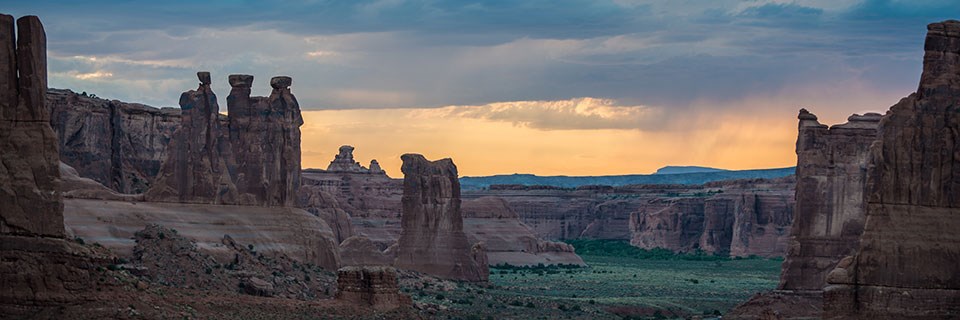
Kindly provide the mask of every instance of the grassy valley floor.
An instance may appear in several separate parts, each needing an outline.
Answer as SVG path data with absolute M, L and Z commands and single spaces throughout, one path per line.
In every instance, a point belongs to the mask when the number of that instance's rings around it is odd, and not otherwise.
M 589 267 L 580 268 L 570 267 L 519 268 L 508 266 L 492 268 L 488 287 L 447 283 L 404 283 L 404 289 L 422 308 L 435 309 L 437 318 L 466 319 L 662 319 L 701 317 L 710 318 L 724 313 L 757 292 L 774 289 L 777 284 L 782 260 L 757 258 L 739 259 L 700 255 L 677 255 L 637 249 L 623 243 L 590 241 L 583 243 L 574 243 Z

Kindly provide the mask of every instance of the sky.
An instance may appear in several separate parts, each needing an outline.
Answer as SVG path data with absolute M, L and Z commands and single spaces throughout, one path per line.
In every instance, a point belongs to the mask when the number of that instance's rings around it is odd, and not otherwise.
M 327 0 L 257 1 L 86 1 L 0 0 L 0 11 L 17 16 L 39 15 L 48 35 L 49 86 L 93 93 L 100 97 L 163 107 L 176 107 L 180 92 L 196 88 L 196 71 L 211 71 L 224 113 L 228 74 L 254 74 L 254 94 L 269 95 L 269 77 L 286 74 L 295 80 L 291 88 L 304 111 L 303 167 L 325 168 L 341 144 L 354 145 L 357 161 L 378 160 L 392 177 L 399 175 L 400 154 L 411 152 L 434 158 L 452 157 L 463 175 L 530 173 L 545 175 L 599 175 L 649 173 L 665 165 L 698 165 L 734 169 L 785 167 L 795 165 L 796 117 L 799 108 L 807 108 L 827 124 L 842 123 L 851 113 L 882 112 L 915 89 L 921 71 L 923 39 L 928 23 L 960 17 L 960 1 L 830 0 L 790 1 L 582 0 L 472 1 L 394 0 L 331 1 Z

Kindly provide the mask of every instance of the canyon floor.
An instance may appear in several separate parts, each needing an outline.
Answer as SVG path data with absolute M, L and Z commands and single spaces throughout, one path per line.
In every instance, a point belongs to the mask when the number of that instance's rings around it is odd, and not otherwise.
M 773 289 L 777 286 L 782 259 L 732 258 L 701 255 L 651 255 L 649 251 L 637 249 L 638 255 L 626 255 L 614 251 L 628 244 L 596 241 L 588 245 L 611 248 L 613 250 L 592 250 L 592 254 L 580 254 L 589 267 L 568 267 L 520 268 L 505 266 L 491 268 L 489 286 L 480 286 L 440 281 L 425 282 L 410 278 L 401 281 L 401 290 L 410 295 L 418 307 L 430 317 L 457 319 L 653 319 L 702 317 L 708 319 L 721 315 L 756 293 Z

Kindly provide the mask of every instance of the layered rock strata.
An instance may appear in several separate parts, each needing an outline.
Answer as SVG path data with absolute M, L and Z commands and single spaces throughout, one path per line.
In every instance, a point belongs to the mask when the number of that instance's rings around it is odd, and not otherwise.
M 872 146 L 867 168 L 866 198 L 866 219 L 856 256 L 843 259 L 827 277 L 828 286 L 824 290 L 824 317 L 834 319 L 923 319 L 960 317 L 960 235 L 955 231 L 960 229 L 960 116 L 960 21 L 951 20 L 928 25 L 923 70 L 918 90 L 891 107 L 880 123 L 877 142 Z
M 463 230 L 463 221 L 457 168 L 451 159 L 443 159 L 436 161 L 430 161 L 418 154 L 406 154 L 401 157 L 403 164 L 400 171 L 404 172 L 402 230 L 398 243 L 397 258 L 394 265 L 399 268 L 413 270 L 443 278 L 473 282 L 485 282 L 489 275 L 486 261 L 476 261 L 475 256 L 482 255 L 485 260 L 485 253 L 471 251 L 472 246 Z
M 210 88 L 210 74 L 201 71 L 198 76 L 201 82 L 198 90 L 185 92 L 181 97 L 181 121 L 168 146 L 161 170 L 145 196 L 148 201 L 292 207 L 296 205 L 301 184 L 300 151 L 300 127 L 303 123 L 298 103 L 289 88 L 292 82 L 290 77 L 275 77 L 271 80 L 272 92 L 269 97 L 250 97 L 250 87 L 254 77 L 247 75 L 230 75 L 229 80 L 233 88 L 227 100 L 229 115 L 224 127 L 215 95 Z
M 345 302 L 367 306 L 381 311 L 394 309 L 412 304 L 410 297 L 400 294 L 397 273 L 395 269 L 388 267 L 345 267 L 338 270 L 337 284 L 338 288 L 336 299 Z
M 60 192 L 59 156 L 57 138 L 50 125 L 50 111 L 45 105 L 47 84 L 46 37 L 41 21 L 35 16 L 26 16 L 16 20 L 17 35 L 14 37 L 14 20 L 12 16 L 0 14 L 0 151 L 0 234 L 8 234 L 32 236 L 64 237 L 62 196 Z

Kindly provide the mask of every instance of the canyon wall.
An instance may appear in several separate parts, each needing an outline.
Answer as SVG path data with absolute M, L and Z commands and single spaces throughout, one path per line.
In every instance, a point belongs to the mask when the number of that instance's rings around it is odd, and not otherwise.
M 843 259 L 827 278 L 829 284 L 824 290 L 824 317 L 834 319 L 908 319 L 955 318 L 960 316 L 960 233 L 960 189 L 960 83 L 960 20 L 929 24 L 925 45 L 923 71 L 917 91 L 891 107 L 880 123 L 877 141 L 871 148 L 867 169 L 866 198 L 866 218 L 856 255 Z
M 489 275 L 484 252 L 476 252 L 478 244 L 471 245 L 463 231 L 463 220 L 461 209 L 460 188 L 457 169 L 451 158 L 431 161 L 418 154 L 404 154 L 401 158 L 403 162 L 401 170 L 404 174 L 402 206 L 402 231 L 398 240 L 397 257 L 394 263 L 398 268 L 418 271 L 443 278 L 474 282 L 486 282 Z M 475 260 L 476 255 L 484 255 L 483 261 Z
M 180 110 L 173 108 L 155 108 L 139 104 L 106 100 L 66 90 L 48 89 L 46 103 L 51 112 L 51 123 L 59 139 L 60 160 L 75 169 L 81 176 L 92 179 L 117 192 L 131 194 L 145 192 L 159 171 L 162 161 L 165 157 L 167 145 L 180 122 Z
M 641 248 L 663 248 L 679 252 L 703 251 L 707 253 L 730 254 L 741 256 L 783 256 L 786 251 L 787 237 L 793 214 L 793 177 L 788 178 L 721 181 L 700 185 L 635 185 L 618 187 L 590 186 L 567 188 L 543 186 L 495 185 L 485 190 L 471 190 L 464 193 L 465 200 L 486 197 L 499 197 L 540 237 L 547 239 L 603 239 L 626 240 Z

